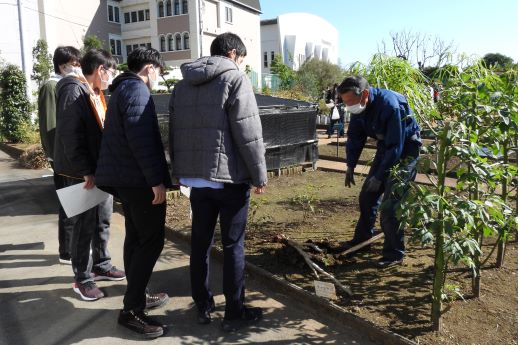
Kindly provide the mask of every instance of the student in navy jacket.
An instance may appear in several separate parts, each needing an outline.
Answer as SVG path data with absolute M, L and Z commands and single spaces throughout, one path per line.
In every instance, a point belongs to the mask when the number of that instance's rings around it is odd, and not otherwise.
M 124 306 L 119 315 L 118 323 L 149 338 L 157 337 L 163 335 L 163 326 L 159 323 L 146 315 L 145 310 L 163 305 L 168 301 L 169 297 L 165 293 L 149 294 L 146 288 L 156 262 L 160 255 L 164 245 L 166 205 L 166 188 L 171 186 L 164 150 L 160 135 L 156 111 L 150 90 L 156 87 L 163 63 L 159 52 L 155 49 L 137 48 L 128 55 L 128 71 L 116 77 L 110 88 L 112 94 L 109 101 L 102 143 L 96 173 L 96 180 L 100 188 L 112 192 L 121 200 L 124 212 L 126 235 L 124 245 L 124 264 L 127 277 L 127 287 L 123 301 Z
M 390 169 L 398 164 L 399 176 L 406 181 L 413 181 L 416 176 L 416 166 L 421 144 L 420 129 L 404 96 L 394 91 L 370 87 L 366 79 L 359 76 L 345 78 L 337 89 L 351 116 L 347 134 L 346 153 L 347 169 L 345 179 L 345 186 L 350 187 L 354 182 L 354 171 L 367 138 L 377 139 L 377 148 L 374 160 L 372 164 L 359 196 L 360 216 L 353 239 L 346 242 L 342 248 L 347 249 L 372 237 L 374 232 L 374 226 L 379 205 L 383 202 L 380 218 L 381 228 L 385 235 L 382 257 L 377 264 L 382 267 L 402 262 L 405 253 L 404 236 L 404 230 L 396 217 L 395 212 L 401 193 L 392 192 L 392 188 L 396 181 L 390 176 Z

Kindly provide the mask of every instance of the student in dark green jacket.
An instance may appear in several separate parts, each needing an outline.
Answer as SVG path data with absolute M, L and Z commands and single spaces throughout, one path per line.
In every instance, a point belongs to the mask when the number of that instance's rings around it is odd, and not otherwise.
M 54 146 L 56 126 L 56 86 L 58 81 L 68 74 L 80 69 L 80 62 L 81 56 L 79 50 L 71 46 L 57 47 L 53 56 L 54 73 L 51 77 L 39 90 L 38 103 L 39 122 L 41 143 L 47 158 L 52 168 L 54 169 Z M 72 234 L 73 226 L 67 219 L 66 214 L 60 204 L 58 219 L 59 259 L 60 263 L 67 264 L 71 264 L 71 251 L 70 246 Z M 54 182 L 56 190 L 64 187 L 62 176 L 54 173 Z

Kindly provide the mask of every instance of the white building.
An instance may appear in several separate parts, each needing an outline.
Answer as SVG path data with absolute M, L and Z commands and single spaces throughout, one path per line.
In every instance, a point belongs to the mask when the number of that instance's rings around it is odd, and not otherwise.
M 274 19 L 264 20 L 261 21 L 261 39 L 262 61 L 263 73 L 270 73 L 271 62 L 276 55 L 280 54 L 282 62 L 297 71 L 301 65 L 308 59 L 314 58 L 336 64 L 338 63 L 338 45 L 339 37 L 337 29 L 323 18 L 307 13 L 291 13 L 282 15 Z
M 210 44 L 216 35 L 229 31 L 236 33 L 242 38 L 247 48 L 248 53 L 242 68 L 248 65 L 251 70 L 261 76 L 260 43 L 260 0 L 20 0 L 5 0 L 0 3 L 0 29 L 3 33 L 0 42 L 0 57 L 10 63 L 18 65 L 23 69 L 28 80 L 33 69 L 32 49 L 39 38 L 46 39 L 50 54 L 60 45 L 70 45 L 81 48 L 85 35 L 96 35 L 120 62 L 125 61 L 128 53 L 139 46 L 150 46 L 162 52 L 163 58 L 167 65 L 173 67 L 173 76 L 178 76 L 180 64 L 204 55 L 210 55 Z M 29 83 L 29 94 L 36 89 L 35 83 Z

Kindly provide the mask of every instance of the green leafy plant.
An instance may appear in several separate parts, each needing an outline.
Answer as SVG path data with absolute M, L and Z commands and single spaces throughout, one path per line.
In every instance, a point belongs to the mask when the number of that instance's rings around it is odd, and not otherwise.
M 24 141 L 27 137 L 27 131 L 31 128 L 30 113 L 31 105 L 27 97 L 26 79 L 25 76 L 18 66 L 10 64 L 6 66 L 1 73 L 0 80 L 2 90 L 0 98 L 2 106 L 1 113 L 0 133 L 4 139 L 15 143 Z
M 43 39 L 39 39 L 36 44 L 32 51 L 33 60 L 34 60 L 32 72 L 31 79 L 36 81 L 39 89 L 50 77 L 50 73 L 53 71 L 52 55 L 48 53 L 48 47 L 47 42 Z
M 248 218 L 247 222 L 248 226 L 251 230 L 256 230 L 260 229 L 263 225 L 272 219 L 272 216 L 268 214 L 263 214 L 259 216 L 260 211 L 263 207 L 269 203 L 268 199 L 264 197 L 255 197 L 250 199 L 249 209 L 248 214 Z
M 316 211 L 316 206 L 319 201 L 318 194 L 318 190 L 323 186 L 318 186 L 311 184 L 307 184 L 302 192 L 299 193 L 290 200 L 292 205 L 299 206 L 303 212 L 303 221 L 306 222 L 310 214 L 314 214 Z
M 87 52 L 92 49 L 102 49 L 106 48 L 102 40 L 95 35 L 85 35 L 83 39 L 83 46 L 81 49 L 82 56 L 83 55 Z

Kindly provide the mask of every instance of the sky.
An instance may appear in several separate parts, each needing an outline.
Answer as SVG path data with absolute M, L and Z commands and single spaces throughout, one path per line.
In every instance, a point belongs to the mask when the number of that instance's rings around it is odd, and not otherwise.
M 357 61 L 367 64 L 384 41 L 391 48 L 390 33 L 408 31 L 439 38 L 445 42 L 453 41 L 457 55 L 461 53 L 481 57 L 488 53 L 499 53 L 510 57 L 518 64 L 518 0 L 367 0 L 260 0 L 262 13 L 261 20 L 274 18 L 282 14 L 296 12 L 306 12 L 322 17 L 336 27 L 339 33 L 339 61 L 344 66 Z

